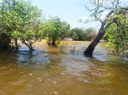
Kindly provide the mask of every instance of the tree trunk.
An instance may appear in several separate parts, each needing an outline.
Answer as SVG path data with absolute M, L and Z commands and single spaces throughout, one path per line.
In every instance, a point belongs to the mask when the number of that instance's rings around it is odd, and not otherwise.
M 104 35 L 105 33 L 105 32 L 102 28 L 97 35 L 97 36 L 91 43 L 84 52 L 84 55 L 90 57 L 93 55 L 93 52 L 96 46 Z
M 103 37 L 105 33 L 107 28 L 113 23 L 115 23 L 114 19 L 117 19 L 112 17 L 110 19 L 108 19 L 110 17 L 110 15 L 111 17 L 114 12 L 114 10 L 112 10 L 105 16 L 107 17 L 103 20 L 105 21 L 103 21 L 99 19 L 100 22 L 102 23 L 99 31 L 96 38 L 94 39 L 84 52 L 84 55 L 87 56 L 91 57 L 93 54 L 93 52 L 96 46 L 99 42 L 102 37 Z M 128 8 L 120 8 L 119 13 L 119 14 L 126 13 L 127 13 L 128 9 Z M 116 3 L 117 3 L 115 7 L 116 11 L 118 9 L 119 1 L 120 0 L 117 0 Z M 109 20 L 111 22 L 107 23 L 108 20 Z M 99 0 L 98 0 L 98 4 L 99 2 Z
M 7 34 L 3 33 L 1 33 L 0 36 L 0 48 L 3 49 L 9 49 L 10 45 L 9 46 L 10 42 L 10 38 Z
M 103 37 L 106 32 L 106 29 L 113 23 L 111 22 L 106 25 L 105 26 L 105 21 L 101 26 L 101 27 L 96 37 L 87 48 L 84 52 L 84 55 L 88 57 L 92 57 L 93 53 L 94 50 L 96 46 L 100 41 L 102 37 Z
M 13 39 L 15 40 L 15 50 L 16 52 L 19 48 L 18 45 L 17 38 Z
M 93 53 L 94 50 L 96 46 L 104 35 L 106 31 L 106 30 L 113 22 L 111 19 L 109 24 L 108 22 L 106 25 L 106 23 L 108 19 L 112 14 L 114 11 L 113 10 L 109 12 L 106 17 L 104 21 L 102 22 L 101 20 L 101 24 L 102 23 L 98 33 L 96 37 L 87 48 L 84 52 L 84 55 L 90 57 L 92 57 Z
M 35 51 L 34 50 L 32 46 L 32 43 L 29 43 L 29 49 L 31 54 L 33 52 L 31 51 Z
M 54 40 L 53 42 L 52 40 L 52 45 L 55 46 L 56 45 Z
M 34 52 L 33 46 L 32 48 L 32 43 L 30 43 L 32 42 L 28 43 L 24 40 L 22 40 L 22 43 L 26 45 L 29 49 L 29 50 L 31 54 L 33 50 Z
M 55 46 L 56 44 L 54 38 L 52 41 L 52 45 Z

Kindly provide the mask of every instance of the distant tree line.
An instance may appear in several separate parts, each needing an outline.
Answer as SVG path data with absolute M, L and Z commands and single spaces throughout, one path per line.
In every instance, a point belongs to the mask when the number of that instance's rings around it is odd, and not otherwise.
M 71 29 L 70 31 L 69 38 L 70 36 L 73 40 L 80 41 L 86 41 L 84 40 L 89 41 L 90 41 L 94 39 L 96 36 L 96 30 L 93 28 L 82 29 L 80 28 L 73 28 L 75 29 Z

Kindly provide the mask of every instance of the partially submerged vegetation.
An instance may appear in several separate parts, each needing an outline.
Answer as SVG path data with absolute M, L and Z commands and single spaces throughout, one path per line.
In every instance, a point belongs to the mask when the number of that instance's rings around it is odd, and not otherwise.
M 34 6 L 29 2 L 24 1 L 26 0 L 1 0 L 0 9 L 0 95 L 63 95 L 103 95 L 104 92 L 107 95 L 127 95 L 128 93 L 128 36 L 128 9 L 125 5 L 125 7 L 118 6 L 118 0 L 95 0 L 90 0 L 95 6 L 93 10 L 89 10 L 93 13 L 91 15 L 97 20 L 101 21 L 101 27 L 96 37 L 96 30 L 92 28 L 83 29 L 81 28 L 71 28 L 70 24 L 62 20 L 58 17 L 52 17 L 48 19 L 44 19 L 44 15 L 42 15 L 42 11 L 35 6 Z M 101 13 L 106 9 L 110 10 L 110 11 L 104 20 L 100 20 L 97 16 Z M 100 41 L 101 38 L 106 41 L 97 46 L 96 51 L 93 58 L 93 52 L 96 46 Z M 108 48 L 113 50 L 112 55 L 108 55 L 108 50 L 103 47 L 107 43 Z M 103 2 L 107 3 L 109 2 L 114 6 L 107 8 L 108 7 L 103 7 L 104 3 Z M 113 54 L 126 55 L 127 59 L 122 57 L 113 55 Z M 87 56 L 92 58 L 85 58 L 82 52 Z M 86 46 L 92 41 L 88 48 L 86 50 Z M 24 49 L 24 45 L 28 47 L 28 49 Z M 11 52 L 7 51 L 11 49 Z M 61 39 L 63 41 L 60 43 Z
M 112 0 L 99 2 L 99 0 L 98 1 L 94 1 L 90 0 L 92 5 L 95 8 L 92 10 L 88 8 L 87 9 L 91 12 L 91 16 L 93 16 L 96 20 L 101 22 L 101 26 L 96 38 L 96 30 L 92 28 L 83 29 L 79 28 L 71 28 L 69 23 L 66 22 L 57 17 L 52 17 L 48 19 L 44 19 L 44 16 L 41 10 L 31 4 L 30 2 L 22 0 L 3 0 L 1 1 L 0 10 L 1 15 L 0 18 L 0 49 L 12 49 L 18 52 L 19 46 L 18 40 L 19 41 L 26 45 L 29 49 L 31 53 L 34 49 L 33 44 L 38 40 L 46 39 L 48 44 L 48 45 L 57 46 L 60 42 L 62 40 L 66 38 L 66 39 L 82 41 L 89 40 L 89 41 L 93 40 L 91 44 L 89 46 L 84 53 L 87 56 L 92 56 L 96 45 L 99 43 L 100 39 L 104 36 L 104 37 L 114 49 L 114 53 L 118 53 L 123 55 L 128 54 L 128 26 L 127 28 L 128 20 L 128 10 L 127 6 L 121 6 L 118 0 L 110 1 Z M 104 11 L 105 13 L 107 9 L 108 13 L 104 19 L 100 18 L 100 16 Z M 13 46 L 11 45 L 12 41 L 14 42 Z M 109 4 L 109 6 L 106 5 Z M 104 7 L 107 6 L 107 8 Z
M 41 11 L 35 6 L 33 6 L 28 2 L 20 0 L 2 0 L 0 7 L 0 14 L 1 12 L 0 21 L 0 33 L 2 36 L 3 32 L 6 36 L 7 34 L 9 38 L 14 40 L 15 42 L 15 50 L 18 50 L 19 47 L 18 46 L 17 40 L 19 40 L 27 46 L 30 50 L 31 52 L 33 49 L 32 44 L 38 39 L 39 39 L 40 36 L 38 36 L 39 34 L 39 27 L 40 23 Z M 2 45 L 8 45 L 6 44 L 9 44 L 7 42 L 9 41 L 4 41 Z M 1 38 L 1 40 L 6 40 L 2 38 Z M 4 46 L 2 47 L 0 48 L 6 47 L 5 46 Z M 6 46 L 7 47 L 9 46 Z
M 13 49 L 17 51 L 19 48 L 18 41 L 20 41 L 29 48 L 30 52 L 31 52 L 34 50 L 33 45 L 37 40 L 46 39 L 48 44 L 48 45 L 52 45 L 56 46 L 59 42 L 65 38 L 71 38 L 74 40 L 91 40 L 92 38 L 95 34 L 95 30 L 91 28 L 87 30 L 91 32 L 84 32 L 84 30 L 80 29 L 76 28 L 74 29 L 70 29 L 70 25 L 65 21 L 63 21 L 59 18 L 57 17 L 53 17 L 49 19 L 44 19 L 42 13 L 42 11 L 35 6 L 31 5 L 31 3 L 23 0 L 12 0 L 6 1 L 8 0 L 2 0 L 0 8 L 0 14 L 1 12 L 0 21 L 0 48 L 3 49 Z M 14 43 L 13 46 L 10 46 L 11 42 L 12 39 Z M 80 30 L 82 31 L 80 33 L 79 29 Z M 90 36 L 86 36 L 90 34 Z M 12 47 L 14 48 L 11 48 Z

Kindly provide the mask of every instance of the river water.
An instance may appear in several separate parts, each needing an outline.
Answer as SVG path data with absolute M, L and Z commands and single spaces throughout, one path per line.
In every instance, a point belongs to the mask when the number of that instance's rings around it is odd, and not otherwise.
M 32 55 L 23 48 L 20 49 L 23 50 L 18 53 L 9 52 L 5 51 L 0 51 L 0 95 L 128 95 L 128 59 L 126 58 L 122 58 L 117 56 L 107 55 L 107 50 L 102 47 L 102 44 L 99 44 L 96 48 L 95 52 L 94 53 L 94 58 L 90 58 L 84 57 L 82 53 L 89 43 L 87 42 L 74 42 L 70 41 L 68 42 L 63 42 L 63 44 L 59 48 L 47 46 L 45 42 L 37 42 L 35 46 L 36 50 L 34 51 Z

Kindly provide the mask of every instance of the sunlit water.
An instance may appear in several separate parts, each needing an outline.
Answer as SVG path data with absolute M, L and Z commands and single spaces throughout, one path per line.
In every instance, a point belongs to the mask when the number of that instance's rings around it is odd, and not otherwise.
M 63 42 L 63 45 L 59 47 L 61 48 L 51 47 L 47 46 L 45 42 L 40 42 L 36 43 L 36 49 L 33 53 L 33 55 L 30 55 L 29 52 L 24 51 L 24 48 L 21 48 L 22 52 L 16 53 L 9 52 L 5 51 L 0 51 L 0 95 L 128 95 L 128 59 L 126 58 L 122 58 L 117 56 L 107 55 L 107 50 L 106 50 L 101 46 L 103 45 L 98 45 L 94 53 L 94 58 L 88 58 L 84 57 L 82 52 L 86 48 L 89 43 L 87 42 L 74 42 L 68 41 L 70 42 Z M 72 53 L 71 49 L 75 46 L 76 51 Z

